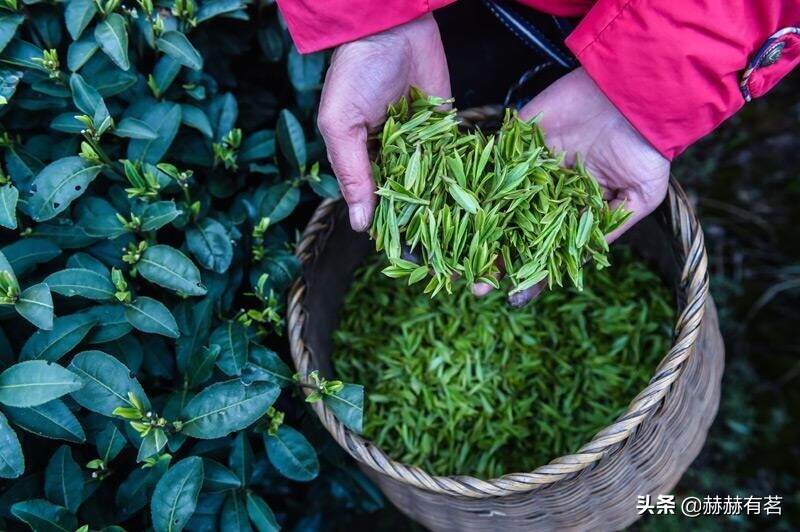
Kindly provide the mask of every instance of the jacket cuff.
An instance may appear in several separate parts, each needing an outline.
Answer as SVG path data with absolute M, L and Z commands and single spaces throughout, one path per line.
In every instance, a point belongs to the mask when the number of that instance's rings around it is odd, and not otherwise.
M 770 36 L 782 25 L 769 1 L 753 0 L 732 10 L 725 2 L 695 2 L 684 0 L 671 0 L 644 2 L 633 0 L 599 0 L 566 41 L 589 75 L 612 102 L 640 133 L 666 158 L 673 159 L 696 140 L 710 132 L 744 105 L 746 88 L 752 96 L 761 95 L 774 85 L 800 61 L 800 34 L 790 31 L 781 34 L 772 43 L 783 41 L 782 55 L 772 63 L 764 65 L 757 60 L 759 50 L 768 55 Z M 748 73 L 748 59 L 753 69 Z
M 278 6 L 285 20 L 294 43 L 300 53 L 311 53 L 369 36 L 413 20 L 433 10 L 451 3 L 456 0 L 277 0 Z

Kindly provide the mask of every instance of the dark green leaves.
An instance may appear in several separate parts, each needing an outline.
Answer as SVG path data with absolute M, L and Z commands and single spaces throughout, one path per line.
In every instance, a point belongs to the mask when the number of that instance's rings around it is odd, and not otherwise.
M 242 486 L 241 480 L 229 469 L 218 462 L 210 459 L 203 459 L 204 473 L 203 491 L 213 493 L 226 491 L 236 489 Z
M 11 512 L 14 517 L 27 524 L 33 531 L 40 532 L 58 532 L 73 531 L 78 528 L 77 518 L 65 508 L 42 499 L 35 499 L 16 503 L 11 508 Z
M 17 229 L 17 220 L 16 211 L 19 194 L 17 188 L 10 184 L 0 186 L 0 226 L 10 229 Z
M 135 139 L 153 140 L 158 138 L 158 133 L 146 123 L 140 120 L 129 117 L 122 120 L 114 129 L 115 134 L 121 137 L 125 137 Z
M 86 439 L 85 432 L 79 421 L 62 400 L 56 399 L 40 405 L 20 408 L 14 407 L 5 407 L 4 411 L 10 420 L 17 426 L 36 435 L 47 438 L 64 440 L 75 443 L 83 443 Z
M 196 258 L 202 267 L 223 274 L 230 266 L 233 256 L 233 247 L 230 237 L 222 224 L 211 218 L 206 218 L 187 229 L 186 236 L 187 247 Z
M 40 329 L 49 330 L 53 328 L 54 318 L 52 297 L 47 284 L 37 284 L 28 288 L 21 293 L 15 305 L 15 310 L 26 319 Z
M 277 222 L 285 218 L 292 213 L 299 202 L 300 196 L 300 190 L 290 182 L 270 186 L 263 190 L 259 190 L 257 197 L 257 205 L 259 217 L 265 217 L 269 218 L 271 223 Z
M 343 424 L 353 431 L 360 434 L 363 430 L 363 417 L 364 387 L 360 385 L 350 384 L 344 384 L 344 386 L 340 391 L 330 394 L 323 395 L 323 401 Z
M 290 427 L 282 425 L 275 435 L 264 435 L 265 443 L 270 461 L 281 474 L 293 480 L 305 482 L 315 479 L 319 472 L 319 463 L 315 452 L 313 448 L 302 434 Z
M 128 54 L 128 37 L 125 19 L 117 13 L 113 13 L 95 27 L 94 36 L 102 51 L 120 68 L 125 71 L 130 68 L 130 64 Z
M 239 379 L 214 384 L 204 389 L 187 404 L 182 413 L 183 425 L 183 433 L 195 438 L 208 439 L 223 437 L 232 432 L 246 428 L 262 416 L 278 396 L 280 389 L 275 384 L 258 382 L 246 386 Z
M 5 416 L 0 412 L 0 478 L 15 478 L 20 476 L 24 472 L 25 466 L 23 452 L 16 434 L 10 426 Z
M 0 403 L 15 407 L 29 407 L 43 404 L 71 392 L 79 390 L 83 385 L 78 376 L 58 365 L 44 361 L 27 361 L 18 363 L 6 369 L 0 376 Z
M 293 383 L 292 372 L 288 366 L 284 363 L 276 353 L 258 344 L 253 344 L 250 350 L 250 360 L 245 367 L 242 373 L 242 380 L 246 382 L 258 381 L 271 382 L 283 388 Z
M 109 277 L 92 270 L 81 268 L 70 268 L 52 274 L 46 278 L 45 282 L 53 292 L 66 296 L 80 296 L 89 299 L 101 301 L 114 299 L 115 289 Z
M 203 58 L 183 33 L 176 31 L 166 31 L 156 42 L 158 48 L 181 64 L 189 68 L 196 70 L 201 70 L 203 66 Z
M 84 482 L 84 475 L 80 467 L 75 461 L 69 446 L 61 445 L 52 456 L 45 471 L 45 494 L 50 501 L 66 508 L 71 512 L 75 513 L 83 500 Z
M 96 322 L 95 317 L 85 313 L 59 317 L 55 319 L 51 330 L 40 330 L 33 334 L 23 346 L 20 356 L 22 360 L 39 359 L 55 362 L 78 345 L 88 333 Z
M 34 179 L 31 186 L 33 194 L 28 203 L 27 208 L 32 218 L 37 221 L 49 220 L 67 208 L 71 202 L 85 192 L 86 187 L 93 181 L 100 171 L 101 166 L 88 164 L 83 158 L 75 156 L 60 159 L 46 166 Z
M 143 404 L 148 405 L 147 396 L 139 383 L 131 374 L 129 369 L 115 358 L 101 351 L 85 351 L 75 356 L 69 367 L 80 380 L 83 387 L 72 394 L 73 399 L 85 408 L 106 416 L 112 416 L 115 409 L 119 407 L 133 407 L 128 394 L 133 393 Z
M 125 317 L 129 323 L 142 332 L 149 333 L 158 334 L 172 338 L 177 338 L 180 334 L 177 324 L 174 317 L 168 309 L 161 303 L 155 299 L 143 296 L 138 298 L 126 306 L 125 311 Z
M 203 460 L 198 457 L 191 457 L 180 461 L 170 468 L 158 482 L 153 493 L 151 504 L 151 512 L 153 527 L 156 532 L 179 532 L 185 527 L 196 507 L 198 495 L 203 484 L 204 476 Z
M 154 103 L 148 106 L 139 119 L 150 127 L 158 136 L 153 139 L 133 139 L 129 144 L 127 152 L 128 160 L 141 161 L 153 164 L 158 163 L 169 149 L 177 134 L 181 121 L 181 108 L 179 104 L 172 104 L 165 102 Z
M 210 345 L 218 345 L 220 349 L 220 353 L 217 361 L 217 365 L 226 375 L 233 376 L 237 376 L 241 374 L 244 367 L 247 362 L 248 354 L 248 345 L 249 341 L 246 327 L 237 321 L 233 320 L 228 320 L 213 331 L 209 339 Z
M 281 152 L 297 171 L 304 169 L 307 161 L 307 154 L 305 138 L 302 127 L 294 115 L 288 110 L 282 110 L 279 116 L 276 133 Z
M 14 36 L 18 27 L 24 20 L 24 16 L 20 14 L 5 14 L 5 11 L 4 14 L 0 15 L 0 51 L 2 51 Z
M 187 295 L 203 295 L 207 292 L 201 281 L 200 272 L 190 259 L 178 250 L 166 245 L 156 245 L 146 249 L 137 265 L 138 272 L 145 278 L 154 283 Z
M 252 523 L 259 532 L 277 532 L 280 528 L 271 509 L 263 498 L 256 494 L 251 490 L 247 490 L 245 495 L 247 511 Z
M 97 12 L 97 4 L 92 0 L 69 0 L 66 7 L 64 15 L 66 26 L 73 40 L 78 40 L 82 32 L 89 24 Z

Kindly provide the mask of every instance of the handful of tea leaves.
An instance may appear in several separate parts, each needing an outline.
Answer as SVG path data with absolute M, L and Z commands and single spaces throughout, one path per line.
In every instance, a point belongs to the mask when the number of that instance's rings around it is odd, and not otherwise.
M 395 459 L 421 467 L 435 475 L 465 474 L 488 478 L 512 472 L 529 471 L 561 455 L 573 452 L 616 418 L 650 379 L 659 360 L 666 354 L 671 338 L 673 315 L 669 294 L 658 277 L 642 263 L 617 252 L 617 267 L 587 274 L 586 288 L 544 292 L 535 304 L 523 309 L 509 308 L 499 290 L 477 299 L 464 289 L 432 300 L 415 289 L 401 285 L 380 274 L 381 263 L 375 261 L 360 270 L 343 306 L 341 324 L 335 335 L 334 363 L 337 375 L 365 386 L 367 393 L 364 434 Z
M 621 207 L 611 210 L 603 200 L 601 189 L 579 161 L 572 169 L 561 166 L 561 159 L 546 147 L 542 130 L 532 121 L 521 121 L 515 112 L 508 109 L 499 133 L 489 137 L 479 131 L 465 132 L 459 130 L 456 112 L 440 108 L 447 100 L 428 96 L 414 88 L 410 101 L 404 98 L 389 108 L 381 139 L 381 150 L 372 167 L 380 198 L 371 229 L 378 251 L 384 250 L 391 264 L 383 272 L 390 277 L 407 278 L 410 285 L 433 274 L 424 291 L 434 296 L 443 289 L 450 293 L 455 274 L 471 282 L 482 281 L 497 287 L 497 261 L 501 259 L 514 293 L 544 280 L 561 287 L 564 271 L 573 285 L 580 289 L 583 284 L 583 264 L 591 258 L 599 269 L 608 265 L 605 235 L 621 225 L 630 214 Z M 403 245 L 420 255 L 421 265 L 402 258 Z

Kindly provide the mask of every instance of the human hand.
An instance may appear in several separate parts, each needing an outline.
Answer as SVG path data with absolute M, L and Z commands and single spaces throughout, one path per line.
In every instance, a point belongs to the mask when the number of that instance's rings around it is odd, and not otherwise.
M 541 113 L 540 124 L 545 133 L 548 145 L 557 153 L 566 152 L 565 165 L 574 164 L 576 154 L 580 154 L 587 169 L 602 187 L 606 201 L 614 208 L 621 202 L 632 214 L 625 224 L 607 236 L 609 244 L 656 208 L 666 195 L 670 168 L 670 164 L 623 116 L 589 77 L 583 69 L 579 68 L 559 79 L 520 110 L 520 117 L 527 120 Z M 523 306 L 540 292 L 546 284 L 540 284 L 515 294 L 508 299 L 513 306 Z M 475 295 L 483 295 L 491 289 L 489 285 L 479 284 L 474 287 Z
M 375 187 L 371 174 L 367 145 L 368 133 L 381 125 L 385 119 L 387 107 L 406 94 L 412 84 L 430 94 L 449 99 L 451 94 L 449 74 L 438 26 L 433 17 L 429 14 L 408 23 L 339 47 L 334 52 L 323 88 L 318 119 L 318 126 L 327 147 L 328 157 L 348 206 L 351 226 L 355 231 L 364 231 L 369 228 L 376 204 Z

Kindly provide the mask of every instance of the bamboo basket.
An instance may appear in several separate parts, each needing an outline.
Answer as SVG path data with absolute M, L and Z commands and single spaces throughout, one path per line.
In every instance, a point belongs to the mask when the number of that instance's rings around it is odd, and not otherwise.
M 397 462 L 368 440 L 346 429 L 320 401 L 312 406 L 325 428 L 402 512 L 433 531 L 501 530 L 612 530 L 626 527 L 638 519 L 637 496 L 669 493 L 701 449 L 718 407 L 724 352 L 715 308 L 708 291 L 707 259 L 701 227 L 682 188 L 672 178 L 666 202 L 624 237 L 637 253 L 654 265 L 672 288 L 678 310 L 673 343 L 646 386 L 614 423 L 603 429 L 574 454 L 559 457 L 528 472 L 512 473 L 489 481 L 467 476 L 434 476 L 417 467 Z M 373 245 L 366 236 L 350 231 L 346 210 L 340 201 L 325 200 L 319 205 L 303 234 L 296 251 L 304 270 L 289 292 L 287 309 L 290 347 L 296 370 L 303 376 L 316 369 L 332 378 L 330 359 L 332 352 L 331 334 L 336 329 L 338 312 L 355 270 Z M 497 108 L 484 108 L 461 113 L 468 121 L 496 116 Z

